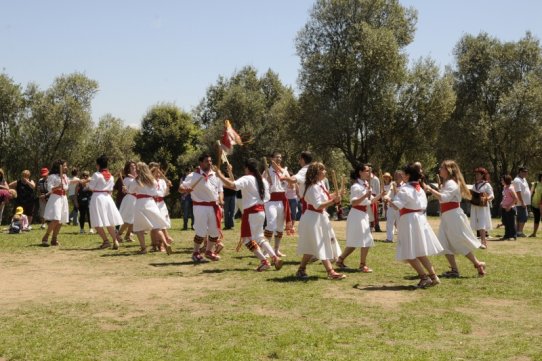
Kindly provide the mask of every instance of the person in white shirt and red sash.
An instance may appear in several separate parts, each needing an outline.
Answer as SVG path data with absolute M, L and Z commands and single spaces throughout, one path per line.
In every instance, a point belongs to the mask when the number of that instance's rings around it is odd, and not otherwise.
M 51 246 L 59 246 L 57 238 L 58 235 L 63 223 L 69 223 L 69 215 L 68 200 L 66 195 L 69 185 L 69 181 L 66 174 L 67 168 L 67 163 L 63 160 L 56 160 L 53 164 L 49 173 L 47 184 L 48 191 L 47 195 L 49 196 L 44 213 L 44 219 L 49 222 L 46 232 L 42 239 L 42 246 L 49 246 L 48 239 L 50 234 L 52 233 Z
M 243 213 L 241 223 L 241 240 L 250 251 L 260 260 L 260 264 L 255 271 L 261 272 L 268 269 L 272 266 L 263 253 L 262 248 L 271 258 L 271 260 L 277 270 L 282 269 L 283 261 L 275 253 L 269 242 L 264 237 L 263 225 L 265 219 L 264 204 L 269 198 L 269 185 L 262 177 L 258 170 L 258 164 L 257 160 L 250 158 L 245 163 L 244 176 L 233 181 L 231 164 L 228 164 L 228 171 L 230 178 L 226 178 L 217 168 L 216 172 L 217 176 L 221 179 L 225 187 L 236 190 L 242 190 Z
M 486 274 L 486 264 L 479 261 L 473 253 L 473 251 L 481 246 L 481 243 L 474 234 L 470 226 L 469 221 L 460 206 L 462 197 L 469 200 L 471 199 L 471 194 L 466 185 L 459 167 L 455 161 L 451 160 L 446 160 L 441 163 L 439 170 L 439 175 L 442 180 L 442 188 L 438 191 L 433 189 L 427 185 L 424 185 L 425 190 L 431 193 L 439 199 L 441 219 L 438 238 L 442 246 L 445 250 L 446 257 L 452 270 L 443 274 L 444 277 L 455 278 L 459 277 L 459 271 L 454 254 L 460 254 L 465 255 L 473 264 L 477 270 L 480 277 Z
M 218 261 L 221 257 L 217 254 L 223 249 L 221 228 L 222 216 L 222 211 L 220 207 L 222 202 L 223 184 L 212 169 L 212 159 L 210 155 L 206 153 L 199 157 L 199 166 L 194 172 L 190 173 L 180 185 L 179 190 L 182 193 L 191 192 L 191 196 L 193 204 L 194 224 L 195 233 L 192 260 L 196 263 L 204 262 L 204 259 L 200 252 L 201 245 L 208 236 L 208 240 L 204 256 L 212 261 Z
M 280 152 L 274 151 L 271 159 L 271 163 L 265 175 L 270 185 L 270 200 L 264 204 L 267 223 L 264 233 L 265 238 L 270 242 L 273 236 L 275 237 L 274 241 L 274 250 L 277 256 L 281 257 L 286 256 L 280 250 L 280 245 L 285 228 L 291 228 L 289 203 L 285 193 L 289 176 L 287 169 L 281 167 L 282 156 Z
M 304 213 L 306 209 L 307 205 L 303 198 L 305 187 L 305 183 L 306 173 L 310 163 L 312 162 L 312 153 L 308 151 L 304 151 L 300 154 L 299 163 L 301 167 L 298 172 L 294 175 L 290 177 L 285 179 L 288 183 L 293 184 L 297 184 L 299 188 L 300 201 L 302 206 L 302 213 Z M 295 214 L 296 210 L 290 210 L 292 214 Z

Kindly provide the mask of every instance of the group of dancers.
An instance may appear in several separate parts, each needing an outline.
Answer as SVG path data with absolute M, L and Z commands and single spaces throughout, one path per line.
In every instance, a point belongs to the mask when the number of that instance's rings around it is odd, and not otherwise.
M 284 255 L 280 248 L 284 232 L 292 230 L 289 203 L 285 194 L 288 185 L 297 185 L 300 191 L 303 213 L 298 225 L 297 253 L 302 257 L 295 276 L 300 279 L 307 279 L 306 265 L 320 259 L 330 280 L 339 280 L 347 277 L 339 270 L 348 268 L 344 262 L 356 249 L 360 249 L 359 271 L 366 273 L 373 272 L 366 263 L 370 248 L 374 246 L 369 215 L 377 202 L 384 202 L 398 234 L 396 259 L 410 264 L 420 277 L 418 287 L 423 288 L 441 283 L 428 256 L 444 254 L 452 270 L 441 274 L 446 277 L 460 277 L 455 255 L 464 255 L 470 260 L 480 277 L 486 274 L 486 264 L 477 259 L 473 252 L 482 245 L 471 229 L 467 218 L 460 206 L 461 198 L 472 198 L 458 166 L 453 160 L 443 161 L 438 172 L 443 184 L 438 188 L 425 182 L 421 163 L 410 164 L 394 174 L 394 181 L 375 195 L 370 184 L 372 170 L 370 164 L 359 164 L 351 173 L 350 206 L 346 228 L 346 247 L 342 251 L 325 209 L 340 203 L 346 191 L 336 185 L 333 193 L 325 186 L 326 168 L 322 163 L 313 162 L 311 152 L 305 151 L 299 157 L 300 170 L 293 176 L 281 166 L 282 155 L 275 151 L 261 173 L 257 159 L 247 159 L 244 164 L 244 175 L 235 180 L 231 164 L 227 163 L 226 174 L 214 164 L 211 155 L 205 153 L 198 158 L 199 166 L 180 183 L 179 192 L 190 193 L 193 203 L 194 231 L 192 259 L 194 263 L 220 260 L 220 253 L 223 248 L 221 197 L 224 187 L 241 191 L 243 208 L 240 237 L 237 250 L 244 245 L 260 262 L 256 270 L 264 271 L 273 267 L 278 270 L 282 268 Z M 111 196 L 115 182 L 108 168 L 108 158 L 102 155 L 96 162 L 96 171 L 89 180 L 77 180 L 91 191 L 90 212 L 91 223 L 103 241 L 100 247 L 118 249 L 121 241 L 130 241 L 130 232 L 136 234 L 140 244 L 139 254 L 147 253 L 145 233 L 150 232 L 152 250 L 171 253 L 173 240 L 167 231 L 172 227 L 164 200 L 172 186 L 157 164 L 127 162 L 123 174 L 123 192 L 125 196 L 118 210 Z M 57 246 L 59 231 L 63 223 L 68 223 L 68 202 L 66 197 L 69 181 L 66 175 L 67 163 L 59 159 L 52 166 L 48 180 L 49 199 L 45 211 L 45 218 L 49 223 L 41 244 Z M 439 199 L 441 210 L 441 222 L 437 238 L 426 218 L 427 192 Z

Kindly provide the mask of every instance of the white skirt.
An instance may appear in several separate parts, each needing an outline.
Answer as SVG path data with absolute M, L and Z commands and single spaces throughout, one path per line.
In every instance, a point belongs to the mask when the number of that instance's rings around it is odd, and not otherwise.
M 358 248 L 363 247 L 374 247 L 374 242 L 373 237 L 371 233 L 371 229 L 369 219 L 369 217 L 367 213 L 354 208 L 352 208 L 348 215 L 346 227 L 346 246 Z
M 133 224 L 134 220 L 134 209 L 136 201 L 136 197 L 135 196 L 131 194 L 127 194 L 123 199 L 120 206 L 119 211 L 123 220 L 124 224 Z
M 166 229 L 170 229 L 171 227 L 171 223 L 169 214 L 168 209 L 164 201 L 160 201 L 162 202 L 157 203 L 157 205 L 161 213 L 164 220 L 166 221 L 167 225 Z
M 44 213 L 44 219 L 48 221 L 60 221 L 60 223 L 65 224 L 69 222 L 69 209 L 68 200 L 66 196 L 62 196 L 55 194 L 51 194 L 47 202 Z
M 135 232 L 152 230 L 155 229 L 165 229 L 168 225 L 163 217 L 161 212 L 153 198 L 141 198 L 136 200 L 134 215 L 133 231 Z
M 431 227 L 428 223 L 425 215 L 420 212 L 412 212 L 399 217 L 397 224 L 398 232 L 398 236 L 396 252 L 396 259 L 402 261 L 410 260 L 419 257 L 441 254 L 444 250 Z
M 309 254 L 321 260 L 330 260 L 334 259 L 340 255 L 340 248 L 336 240 L 332 241 L 332 237 L 334 237 L 334 233 L 328 218 L 326 214 L 307 210 L 301 219 L 298 225 L 298 233 L 299 235 L 297 249 L 297 254 L 300 255 Z
M 94 192 L 92 195 L 89 206 L 90 220 L 93 227 L 109 227 L 123 224 L 123 220 L 112 198 L 108 193 L 100 192 Z
M 480 248 L 481 242 L 477 239 L 470 226 L 469 221 L 461 208 L 456 208 L 443 213 L 442 212 L 438 238 L 445 251 L 445 254 L 458 254 L 465 255 L 474 250 Z
M 484 207 L 472 205 L 471 207 L 470 222 L 471 228 L 476 231 L 480 230 L 484 230 L 488 231 L 492 229 L 491 212 L 489 206 L 484 206 Z

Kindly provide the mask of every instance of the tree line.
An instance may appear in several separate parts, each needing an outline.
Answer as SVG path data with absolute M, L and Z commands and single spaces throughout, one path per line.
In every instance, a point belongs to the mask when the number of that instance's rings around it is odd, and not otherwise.
M 301 63 L 298 93 L 281 82 L 279 75 L 270 69 L 261 74 L 253 67 L 247 66 L 227 77 L 222 75 L 208 89 L 198 106 L 189 112 L 169 103 L 155 104 L 143 115 L 139 129 L 126 126 L 123 120 L 107 113 L 95 125 L 91 118 L 91 103 L 99 88 L 97 82 L 80 73 L 59 76 L 48 89 L 42 90 L 33 83 L 23 88 L 6 74 L 0 74 L 0 164 L 10 179 L 17 178 L 22 169 L 29 169 L 34 174 L 57 158 L 67 159 L 72 166 L 93 170 L 96 157 L 105 152 L 112 158 L 112 170 L 118 170 L 127 159 L 160 162 L 175 184 L 183 172 L 193 167 L 200 152 L 213 149 L 222 132 L 224 119 L 231 119 L 234 127 L 248 144 L 236 148 L 230 159 L 236 171 L 241 173 L 243 160 L 249 157 L 261 158 L 275 149 L 283 151 L 287 165 L 296 168 L 298 152 L 308 149 L 341 175 L 357 163 L 369 161 L 382 170 L 392 171 L 413 160 L 421 160 L 428 174 L 434 174 L 441 160 L 451 158 L 459 161 L 468 180 L 473 181 L 471 169 L 482 166 L 489 170 L 498 189 L 500 174 L 515 173 L 521 165 L 541 170 L 542 84 L 542 51 L 539 40 L 528 32 L 518 41 L 504 42 L 486 33 L 462 35 L 453 50 L 455 63 L 441 71 L 430 57 L 410 61 L 405 49 L 414 39 L 417 14 L 415 9 L 404 7 L 395 0 L 316 0 L 306 25 L 295 36 L 295 47 Z

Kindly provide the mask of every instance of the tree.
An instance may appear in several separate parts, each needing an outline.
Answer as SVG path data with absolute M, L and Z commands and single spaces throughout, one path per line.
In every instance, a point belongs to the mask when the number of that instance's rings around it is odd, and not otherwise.
M 500 188 L 499 176 L 506 173 L 515 174 L 520 165 L 534 165 L 541 158 L 537 156 L 542 150 L 542 144 L 539 140 L 542 129 L 542 51 L 539 41 L 529 33 L 517 42 L 502 42 L 482 32 L 479 36 L 465 35 L 455 47 L 454 53 L 458 67 L 454 72 L 454 86 L 457 97 L 455 109 L 451 119 L 444 125 L 439 153 L 443 157 L 448 154 L 456 154 L 463 167 L 469 169 L 483 165 L 491 171 L 494 183 Z
M 314 6 L 309 21 L 299 33 L 296 42 L 297 52 L 301 59 L 301 69 L 299 81 L 302 92 L 300 100 L 305 124 L 309 124 L 311 138 L 316 141 L 320 148 L 339 148 L 351 164 L 370 159 L 376 156 L 381 135 L 389 132 L 388 126 L 396 109 L 397 90 L 406 79 L 406 56 L 402 50 L 413 40 L 416 12 L 412 9 L 406 9 L 395 0 L 318 0 Z
M 13 80 L 4 74 L 0 74 L 0 150 L 0 167 L 6 167 L 6 172 L 13 171 L 14 165 L 12 159 L 14 148 L 17 144 L 16 141 L 18 130 L 18 125 L 24 110 L 24 99 L 20 85 L 14 83 Z

